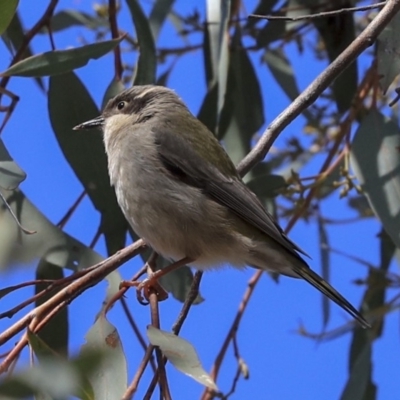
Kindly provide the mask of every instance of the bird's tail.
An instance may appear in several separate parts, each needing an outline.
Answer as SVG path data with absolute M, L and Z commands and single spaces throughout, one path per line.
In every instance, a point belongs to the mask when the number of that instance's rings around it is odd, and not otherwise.
M 304 266 L 297 266 L 294 270 L 300 277 L 304 279 L 350 314 L 354 318 L 358 321 L 363 328 L 370 328 L 371 326 L 357 310 L 337 291 L 327 282 L 323 279 L 316 273 L 308 267 Z

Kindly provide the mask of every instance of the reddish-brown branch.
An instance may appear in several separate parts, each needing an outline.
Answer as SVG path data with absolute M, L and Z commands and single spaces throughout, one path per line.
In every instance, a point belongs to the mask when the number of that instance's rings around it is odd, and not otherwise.
M 138 240 L 137 242 L 121 250 L 112 256 L 98 264 L 85 275 L 70 284 L 41 305 L 35 308 L 14 324 L 5 331 L 0 334 L 0 345 L 5 343 L 29 325 L 30 330 L 35 333 L 49 320 L 49 315 L 52 316 L 74 299 L 90 287 L 96 284 L 121 265 L 133 257 L 145 250 L 147 246 L 142 240 Z M 0 365 L 0 373 L 5 372 L 14 358 L 16 357 L 27 343 L 23 336 L 9 355 Z

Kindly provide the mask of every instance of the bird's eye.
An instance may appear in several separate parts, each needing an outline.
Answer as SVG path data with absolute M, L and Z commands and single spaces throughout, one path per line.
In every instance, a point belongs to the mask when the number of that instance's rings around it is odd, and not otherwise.
M 125 101 L 122 101 L 117 104 L 117 109 L 120 110 L 121 110 L 125 107 L 126 103 Z

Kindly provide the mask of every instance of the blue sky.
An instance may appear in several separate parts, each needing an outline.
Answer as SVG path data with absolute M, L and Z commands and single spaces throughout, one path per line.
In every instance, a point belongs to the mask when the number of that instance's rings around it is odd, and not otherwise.
M 347 379 L 347 355 L 351 338 L 349 334 L 328 342 L 318 343 L 295 333 L 301 323 L 311 332 L 318 333 L 322 326 L 322 303 L 320 293 L 304 282 L 282 277 L 278 285 L 265 275 L 255 291 L 241 325 L 238 337 L 240 352 L 250 370 L 250 380 L 239 382 L 233 399 L 338 399 Z M 3 134 L 3 140 L 12 156 L 28 175 L 21 188 L 28 197 L 52 222 L 57 223 L 82 191 L 82 186 L 65 160 L 55 139 L 48 117 L 46 96 L 41 93 L 32 79 L 14 77 L 7 88 L 22 97 Z M 205 368 L 209 370 L 234 317 L 253 270 L 237 271 L 227 268 L 205 274 L 202 281 L 201 292 L 206 301 L 193 308 L 181 332 L 182 336 L 194 344 Z M 373 346 L 373 378 L 378 387 L 378 399 L 388 399 L 400 391 L 400 383 L 395 377 L 400 352 L 398 344 L 398 316 L 388 315 L 383 335 Z M 373 218 L 354 224 L 329 226 L 330 245 L 376 264 L 379 259 L 377 235 L 381 225 Z M 168 81 L 168 86 L 176 91 L 196 115 L 205 93 L 202 52 L 198 51 L 181 58 Z M 71 353 L 76 353 L 84 342 L 84 335 L 92 324 L 104 298 L 106 284 L 102 283 L 84 293 L 70 307 L 70 327 Z M 339 255 L 331 255 L 331 284 L 356 306 L 359 305 L 364 289 L 351 283 L 355 279 L 366 277 L 366 268 Z M 113 57 L 109 55 L 76 71 L 89 90 L 96 103 L 100 106 L 105 90 L 113 77 Z M 251 56 L 261 82 L 266 112 L 266 125 L 288 105 L 288 100 L 256 53 Z M 67 232 L 88 245 L 97 231 L 99 216 L 86 197 L 65 228 Z M 109 314 L 110 321 L 118 328 L 128 360 L 130 380 L 143 354 L 122 314 L 119 304 Z M 290 234 L 291 238 L 311 255 L 311 268 L 320 273 L 320 261 L 316 221 L 298 223 Z M 287 50 L 299 75 L 299 87 L 303 90 L 324 67 L 323 63 L 318 64 L 310 63 L 310 52 L 307 47 L 303 55 L 298 54 L 294 46 L 288 46 Z M 198 398 L 203 388 L 169 366 L 168 373 L 173 399 Z M 90 42 L 94 39 L 85 28 L 74 28 L 55 35 L 57 50 L 80 45 L 77 36 L 83 37 Z M 355 217 L 336 193 L 322 203 L 322 215 L 333 218 Z M 16 266 L 2 275 L 2 287 L 33 278 L 36 263 L 23 266 Z M 169 330 L 178 314 L 182 305 L 172 298 L 160 304 L 162 329 Z M 232 349 L 229 349 L 218 382 L 219 387 L 225 392 L 229 390 L 236 368 Z M 41 2 L 34 10 L 31 4 L 21 1 L 20 14 L 26 27 L 33 26 L 48 2 Z M 150 320 L 149 309 L 138 304 L 133 293 L 128 293 L 128 302 L 143 333 Z M 174 36 L 171 24 L 167 23 L 160 36 L 159 46 L 168 47 L 185 44 Z M 300 133 L 304 122 L 299 119 L 289 126 L 277 141 L 276 146 L 283 147 L 287 139 Z M 331 318 L 328 328 L 333 328 L 348 320 L 348 316 L 336 305 L 331 304 Z M 76 0 L 61 0 L 57 9 L 77 8 L 89 11 L 92 3 Z M 204 16 L 203 1 L 176 1 L 176 8 L 182 14 L 196 6 Z M 9 308 L 28 295 L 29 289 L 2 299 L 1 311 Z M 48 39 L 45 35 L 33 39 L 32 48 L 35 53 L 50 50 Z M 120 27 L 132 33 L 132 27 L 126 4 L 122 3 L 123 9 L 119 17 Z M 142 262 L 138 259 L 123 266 L 120 271 L 124 277 L 129 278 Z M 6 69 L 11 58 L 2 41 L 0 47 L 0 70 Z M 137 399 L 147 387 L 151 375 L 147 372 L 143 377 Z M 316 162 L 308 166 L 304 174 L 316 174 L 321 165 Z M 104 243 L 101 239 L 95 249 L 106 256 Z M 251 11 L 257 1 L 246 1 L 246 10 Z M 10 325 L 10 320 L 0 320 L 0 330 Z M 201 35 L 189 39 L 191 44 L 201 43 Z M 144 1 L 144 7 L 147 11 L 152 3 Z M 161 65 L 158 74 L 166 68 Z

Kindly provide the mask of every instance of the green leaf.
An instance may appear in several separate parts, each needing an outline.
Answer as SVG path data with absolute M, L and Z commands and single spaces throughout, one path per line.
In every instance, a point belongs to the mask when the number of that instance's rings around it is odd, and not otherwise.
M 283 188 L 287 187 L 286 180 L 280 175 L 270 175 L 272 174 L 264 175 L 258 175 L 252 174 L 252 178 L 247 182 L 247 186 L 261 199 L 272 198 L 277 196 Z
M 399 249 L 400 247 L 400 152 L 400 137 L 398 131 L 398 124 L 386 118 L 376 110 L 372 110 L 361 122 L 353 140 L 351 152 L 351 164 L 365 194 L 375 214 L 381 221 L 386 231 Z
M 325 281 L 330 282 L 330 258 L 329 241 L 327 232 L 325 224 L 322 218 L 319 216 L 317 220 L 318 226 L 319 241 L 320 253 L 322 272 L 322 277 Z M 330 302 L 327 296 L 322 295 L 323 321 L 323 325 L 325 328 L 329 321 L 330 315 Z
M 400 15 L 398 12 L 384 29 L 378 37 L 377 42 L 378 75 L 381 77 L 381 86 L 385 94 L 390 85 L 399 73 L 400 69 Z
M 74 26 L 84 26 L 92 30 L 108 26 L 108 22 L 107 19 L 95 18 L 88 14 L 84 12 L 76 10 L 71 9 L 63 10 L 53 15 L 50 22 L 51 29 L 53 33 L 58 32 Z M 44 28 L 40 33 L 48 33 L 48 29 Z
M 371 356 L 371 345 L 367 343 L 355 361 L 351 370 L 350 375 L 342 394 L 340 400 L 363 400 L 365 391 L 370 377 L 372 365 Z
M 89 380 L 93 388 L 95 399 L 120 399 L 126 390 L 127 386 L 127 365 L 125 355 L 123 351 L 119 335 L 115 327 L 105 318 L 101 313 L 94 324 L 85 336 L 86 342 L 81 349 L 81 354 L 94 351 L 100 351 L 106 355 L 95 372 L 89 375 Z
M 181 372 L 189 376 L 198 382 L 218 392 L 218 388 L 211 377 L 203 368 L 193 345 L 186 340 L 175 335 L 159 329 L 150 325 L 147 328 L 147 335 L 151 344 L 160 348 L 165 357 Z
M 219 120 L 224 103 L 227 91 L 229 67 L 230 63 L 229 58 L 229 42 L 228 44 L 229 33 L 230 1 L 224 1 L 206 0 L 206 12 L 207 26 L 204 37 L 203 49 L 205 60 L 207 83 L 207 87 L 210 88 L 216 84 L 217 90 L 217 120 Z
M 166 19 L 175 1 L 176 0 L 156 0 L 152 9 L 149 16 L 149 22 L 152 33 L 154 40 L 156 40 L 158 36 L 162 26 Z
M 0 138 L 0 185 L 3 189 L 10 190 L 16 189 L 21 182 L 26 179 L 26 174 L 13 160 L 7 150 L 2 140 Z
M 25 38 L 25 32 L 19 17 L 18 12 L 16 12 L 10 24 L 7 29 L 2 36 L 4 42 L 8 48 L 11 54 L 15 54 L 24 42 Z M 22 53 L 20 58 L 21 60 L 31 56 L 32 52 L 29 44 Z M 38 77 L 34 79 L 38 85 L 44 93 L 45 89 L 42 78 Z
M 263 104 L 259 82 L 253 66 L 247 52 L 243 51 L 240 28 L 235 31 L 232 46 L 232 50 L 230 58 L 228 81 L 226 95 L 224 105 L 219 123 L 218 134 L 234 163 L 238 163 L 250 150 L 253 136 L 264 122 L 264 117 Z
M 253 65 L 247 52 L 243 51 L 242 34 L 239 28 L 235 32 L 233 39 L 233 48 L 230 57 L 228 83 L 228 87 L 226 95 L 227 99 L 226 102 L 233 104 L 234 108 L 233 114 L 243 135 L 249 143 L 253 136 L 261 127 L 264 123 L 264 113 L 263 100 L 259 81 Z M 222 137 L 223 133 L 223 129 L 219 129 L 219 136 Z
M 49 347 L 47 343 L 39 337 L 39 336 L 28 329 L 28 332 L 27 330 L 29 344 L 33 351 L 36 357 L 39 361 L 47 361 L 47 359 L 51 358 L 56 357 L 56 355 L 53 350 Z
M 260 48 L 268 47 L 272 43 L 283 38 L 286 32 L 286 21 L 282 20 L 277 20 L 275 21 L 267 21 L 266 25 L 260 30 L 256 38 L 257 47 Z
M 156 70 L 157 62 L 155 44 L 149 21 L 137 0 L 126 0 L 128 5 L 135 28 L 140 49 L 140 52 L 136 68 L 134 80 L 134 85 L 153 84 L 156 80 Z
M 13 65 L 7 70 L 0 74 L 2 76 L 18 76 L 27 77 L 50 76 L 62 74 L 83 66 L 87 64 L 90 59 L 97 59 L 105 55 L 118 45 L 122 41 L 123 37 L 111 40 L 88 45 L 77 48 L 66 50 L 59 50 L 51 51 L 29 57 Z
M 19 1 L 17 0 L 0 0 L 0 35 L 2 35 L 9 25 L 16 11 Z
M 8 210 L 3 205 L 0 209 L 0 267 L 3 268 L 17 262 L 22 262 L 26 263 L 38 258 L 43 258 L 48 262 L 63 268 L 68 268 L 75 271 L 83 269 L 93 265 L 99 262 L 103 259 L 100 255 L 77 240 L 62 231 L 54 225 L 28 200 L 20 190 L 8 191 L 0 189 L 1 192 L 23 226 L 31 230 L 35 230 L 36 233 L 29 235 L 22 234 Z
M 294 72 L 289 60 L 282 49 L 279 48 L 275 50 L 269 49 L 264 53 L 263 58 L 275 79 L 290 100 L 294 101 L 300 94 Z M 313 116 L 310 111 L 307 109 L 302 112 L 303 114 L 308 121 L 308 124 L 312 126 L 318 126 L 318 122 L 314 120 Z
M 172 271 L 165 275 L 160 278 L 160 283 L 163 288 L 174 296 L 174 298 L 183 303 L 186 300 L 191 288 L 193 281 L 193 273 L 190 267 L 185 266 L 173 271 Z M 160 263 L 157 259 L 157 267 L 163 264 L 162 268 L 171 264 L 171 262 L 161 257 L 157 257 L 162 259 Z M 194 304 L 201 304 L 204 300 L 200 292 L 193 303 Z
M 64 307 L 38 332 L 37 336 L 44 343 L 58 354 L 67 357 L 68 353 L 69 326 L 68 319 L 68 308 Z M 58 280 L 64 278 L 64 270 L 50 263 L 45 260 L 41 259 L 38 264 L 36 271 L 36 280 Z M 52 297 L 58 290 L 47 293 L 47 294 L 38 299 L 34 304 L 38 307 Z M 49 283 L 37 283 L 35 286 L 35 295 L 48 287 Z M 39 359 L 39 355 L 36 351 L 36 355 Z
M 107 160 L 102 138 L 101 131 L 73 131 L 72 128 L 80 123 L 91 119 L 99 115 L 97 108 L 85 87 L 73 72 L 67 74 L 50 77 L 48 104 L 51 124 L 62 151 L 68 162 L 87 192 L 94 206 L 101 214 L 101 231 L 105 236 L 108 254 L 112 254 L 124 246 L 127 228 L 128 225 L 118 205 L 114 190 L 110 185 L 107 166 Z
M 349 12 L 312 20 L 321 37 L 324 42 L 330 64 L 355 40 L 354 14 Z M 357 59 L 342 72 L 338 78 L 332 83 L 332 90 L 339 112 L 345 112 L 350 108 L 354 95 L 357 90 L 358 75 L 357 70 Z M 323 9 L 325 11 L 330 11 L 343 8 L 348 8 L 353 6 L 353 2 L 349 0 L 340 2 L 340 4 L 331 3 L 326 5 Z
M 106 90 L 102 101 L 102 108 L 103 110 L 110 99 L 111 99 L 120 93 L 124 90 L 125 90 L 125 87 L 121 81 L 122 80 L 118 80 L 114 77 L 109 85 Z

